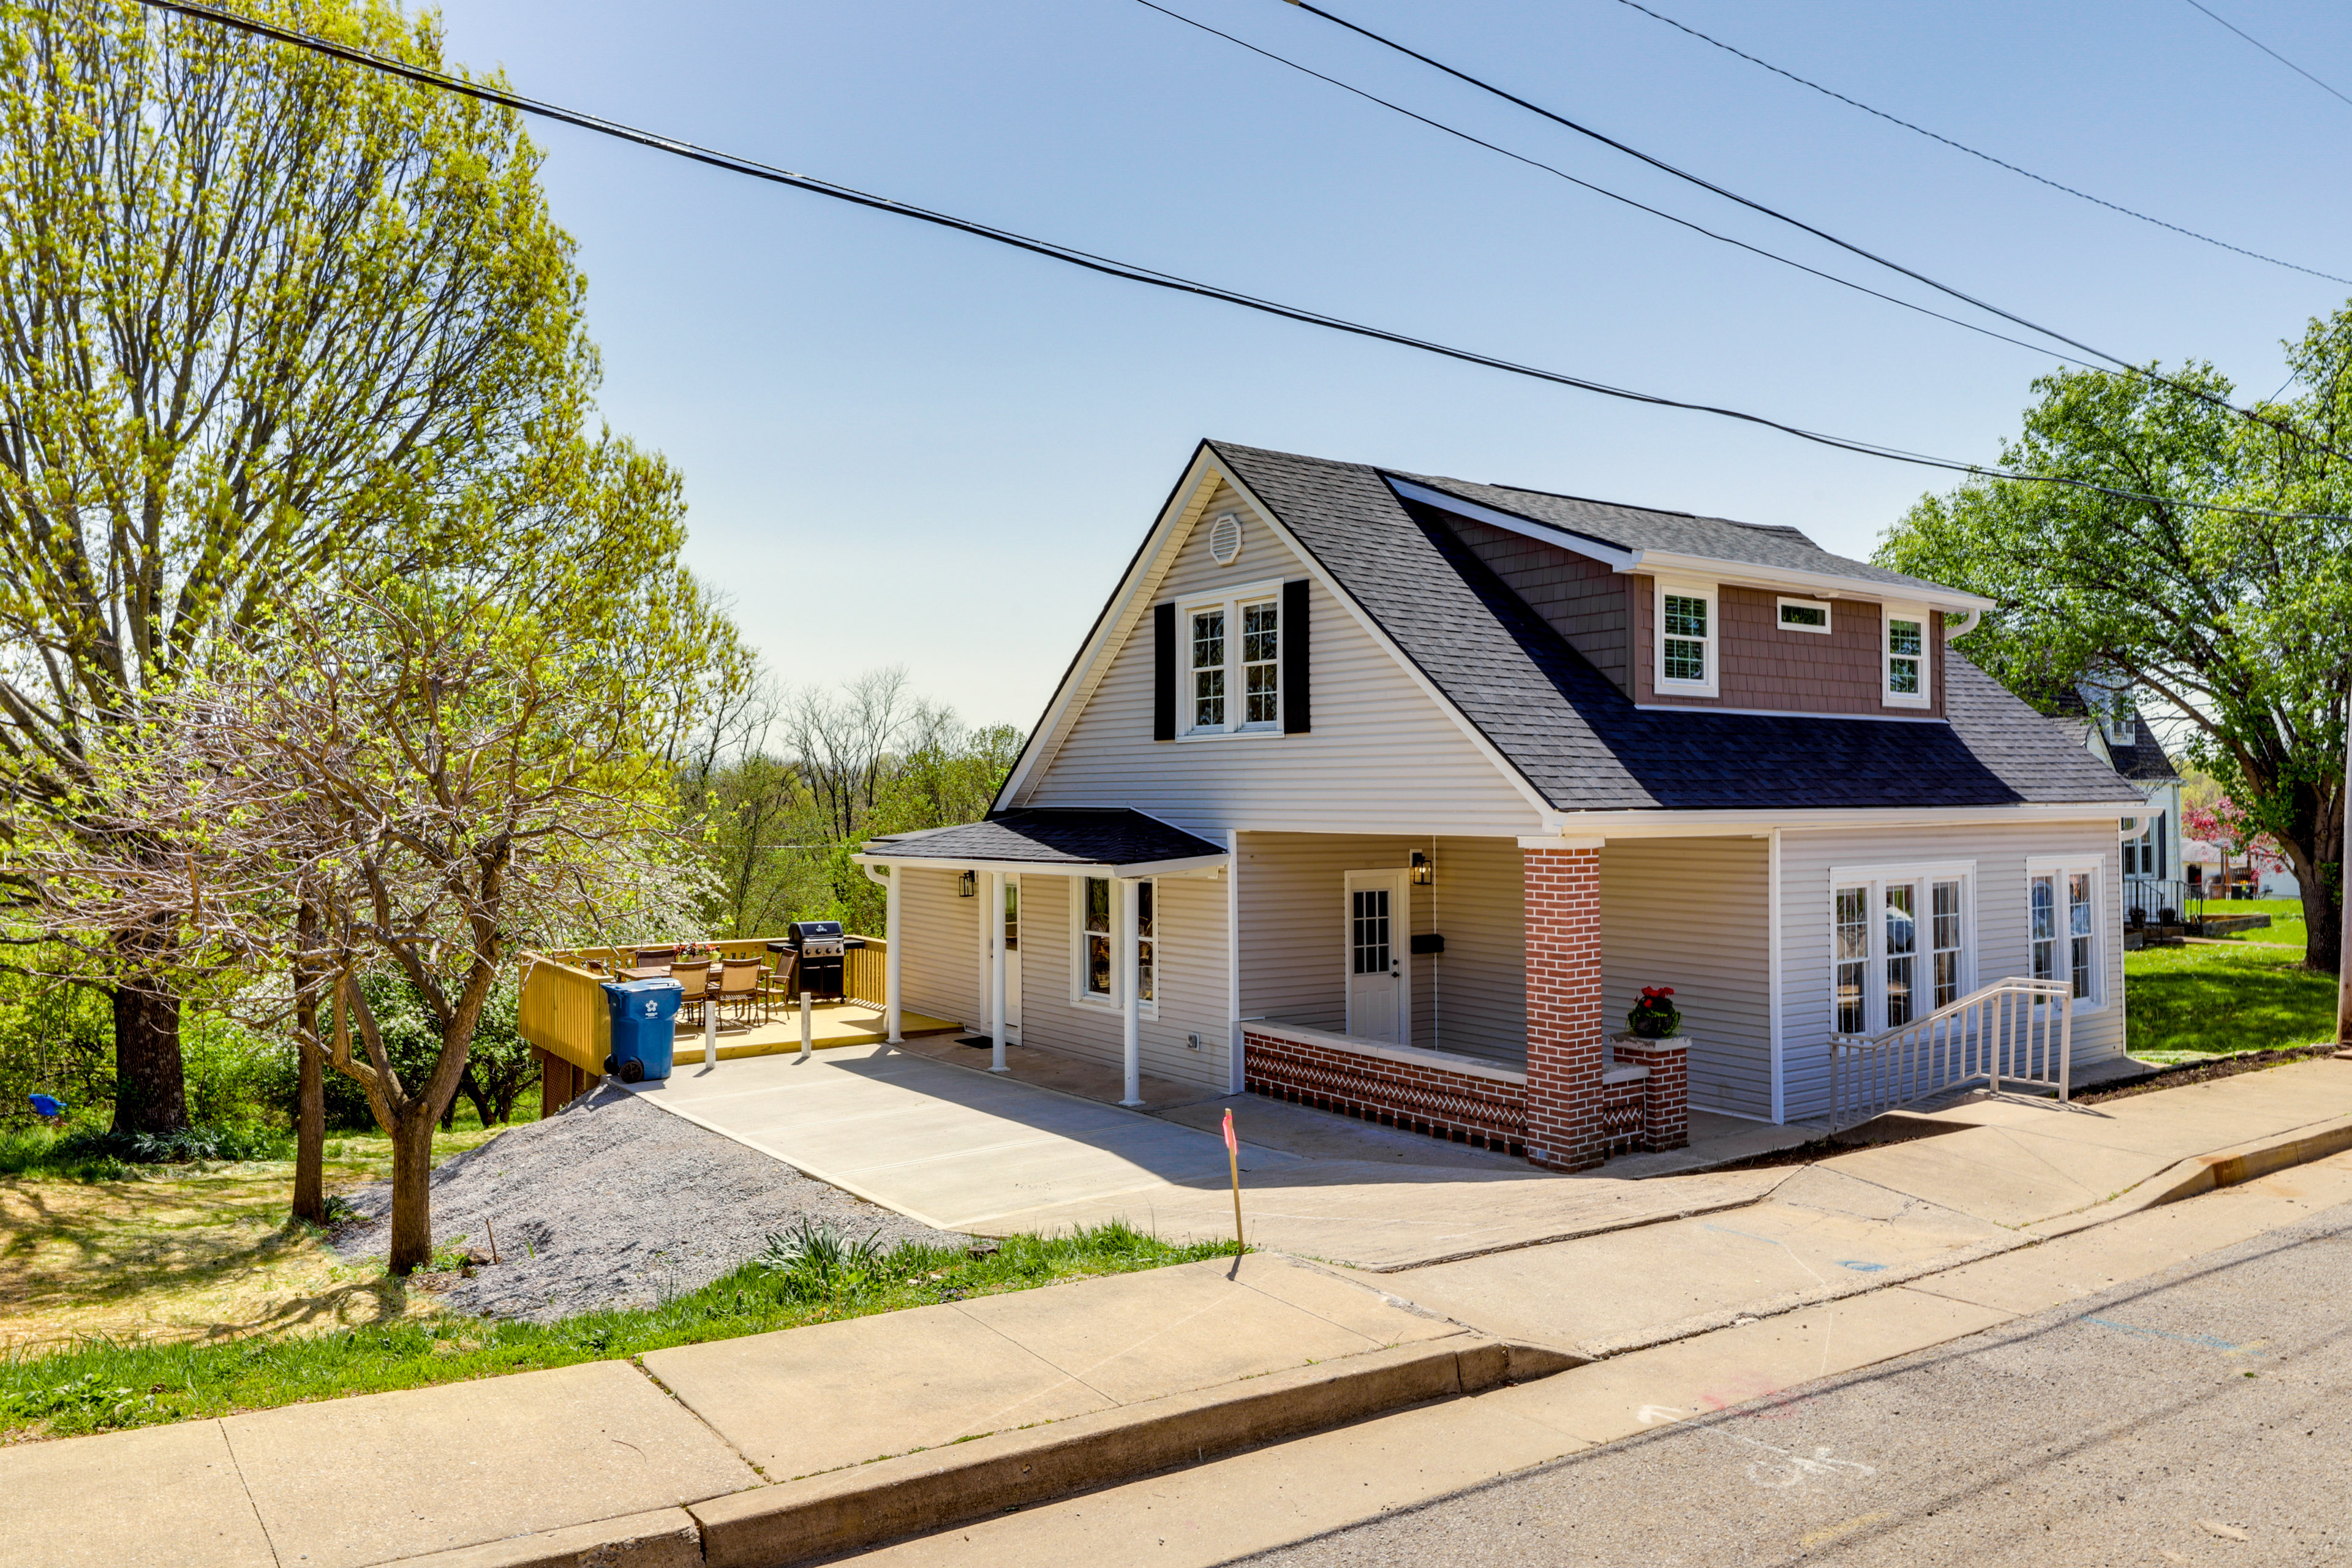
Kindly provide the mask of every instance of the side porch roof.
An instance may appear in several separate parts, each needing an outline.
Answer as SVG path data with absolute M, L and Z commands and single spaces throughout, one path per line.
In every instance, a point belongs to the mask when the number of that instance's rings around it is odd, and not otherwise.
M 862 864 L 911 864 L 949 869 L 999 870 L 1129 878 L 1169 875 L 1224 866 L 1230 858 L 1225 847 L 1129 807 L 1037 807 L 995 813 L 983 821 L 873 838 L 854 859 Z

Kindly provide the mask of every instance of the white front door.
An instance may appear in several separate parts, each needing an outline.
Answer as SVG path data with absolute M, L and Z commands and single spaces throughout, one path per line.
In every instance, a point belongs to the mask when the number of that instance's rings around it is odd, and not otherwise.
M 1009 874 L 1004 878 L 1005 905 L 1003 911 L 1005 956 L 1005 1033 L 1008 1044 L 1018 1044 L 1021 1038 L 1022 960 L 1020 942 L 1020 879 L 1017 874 Z
M 1408 1026 L 1406 954 L 1410 927 L 1407 872 L 1400 870 L 1348 872 L 1345 878 L 1344 939 L 1347 971 L 1347 1033 L 1352 1037 L 1400 1045 L 1407 1043 Z

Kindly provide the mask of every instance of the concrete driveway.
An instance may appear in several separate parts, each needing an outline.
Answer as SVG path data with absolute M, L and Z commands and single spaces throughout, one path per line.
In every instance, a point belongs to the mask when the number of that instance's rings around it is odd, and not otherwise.
M 723 1061 L 714 1068 L 683 1060 L 668 1080 L 629 1086 L 651 1103 L 769 1154 L 822 1180 L 940 1228 L 971 1231 L 1000 1216 L 1044 1208 L 1080 1207 L 1154 1189 L 1224 1188 L 1229 1177 L 1222 1137 L 1136 1112 L 877 1046 Z M 1244 1172 L 1301 1163 L 1297 1157 L 1262 1148 L 1244 1149 Z M 1139 1225 L 1149 1221 L 1149 1196 L 1123 1209 Z

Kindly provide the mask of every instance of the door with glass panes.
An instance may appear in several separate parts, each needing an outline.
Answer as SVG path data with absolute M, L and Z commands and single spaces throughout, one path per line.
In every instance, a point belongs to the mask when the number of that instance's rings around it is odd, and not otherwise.
M 1409 915 L 1407 873 L 1400 870 L 1350 871 L 1345 877 L 1346 1032 L 1351 1037 L 1398 1045 L 1407 1044 Z

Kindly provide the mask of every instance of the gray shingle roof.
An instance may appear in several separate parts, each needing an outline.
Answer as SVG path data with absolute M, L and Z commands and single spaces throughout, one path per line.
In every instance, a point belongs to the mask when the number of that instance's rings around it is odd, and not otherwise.
M 2105 741 L 2112 766 L 2121 776 L 2143 784 L 2171 782 L 2180 777 L 2168 752 L 2144 720 L 2136 724 L 2134 743 L 2121 746 L 2110 739 Z M 2087 739 L 2090 725 L 2096 722 L 2080 691 L 2069 686 L 2049 700 L 2063 723 L 2070 723 Z
M 1947 723 L 1638 710 L 1439 522 L 1417 520 L 1374 468 L 1212 441 L 1210 447 L 1421 669 L 1557 810 L 1803 808 L 2138 803 L 2139 794 L 2080 747 L 2068 745 L 2047 720 L 1955 654 L 1947 659 Z
M 1538 491 L 1396 471 L 1396 477 L 1486 506 L 1547 524 L 1622 549 L 1663 551 L 1730 562 L 1839 576 L 1888 586 L 1938 590 L 1940 585 L 1825 551 L 1798 529 L 1627 506 Z
M 865 853 L 889 858 L 949 861 L 1002 861 L 1060 867 L 1145 865 L 1224 856 L 1224 847 L 1129 808 L 1036 807 L 1003 812 L 984 821 L 873 838 L 865 845 Z

